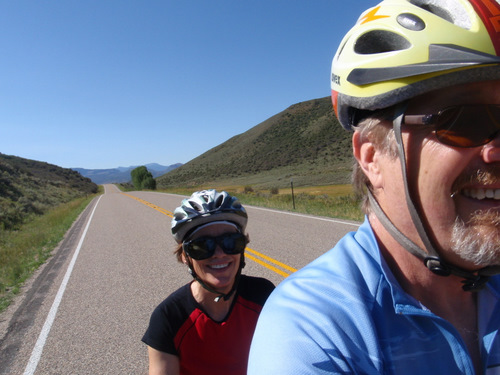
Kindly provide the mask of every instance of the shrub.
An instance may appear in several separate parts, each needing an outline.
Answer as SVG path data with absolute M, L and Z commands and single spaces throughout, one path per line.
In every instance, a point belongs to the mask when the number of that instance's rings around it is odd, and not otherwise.
M 141 166 L 136 168 L 131 171 L 131 176 L 132 182 L 134 186 L 137 190 L 147 189 L 156 190 L 156 182 L 151 174 L 145 166 Z
M 143 189 L 147 189 L 154 190 L 156 189 L 156 180 L 151 176 L 149 176 L 145 178 L 142 185 Z

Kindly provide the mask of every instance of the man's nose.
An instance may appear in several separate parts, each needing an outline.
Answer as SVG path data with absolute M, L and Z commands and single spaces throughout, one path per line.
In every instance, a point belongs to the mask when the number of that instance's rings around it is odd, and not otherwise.
M 485 163 L 491 163 L 500 162 L 500 135 L 497 135 L 494 139 L 485 145 L 483 147 L 482 152 L 482 156 Z

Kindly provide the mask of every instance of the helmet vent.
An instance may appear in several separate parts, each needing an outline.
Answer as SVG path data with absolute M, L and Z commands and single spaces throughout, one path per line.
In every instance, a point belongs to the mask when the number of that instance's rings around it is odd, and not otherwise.
M 221 207 L 224 199 L 224 196 L 223 195 L 219 195 L 219 196 L 215 202 L 215 207 L 217 208 Z
M 359 54 L 367 55 L 408 49 L 411 45 L 409 41 L 400 35 L 386 30 L 374 30 L 364 34 L 358 38 L 354 47 L 354 51 Z
M 470 30 L 471 26 L 471 22 L 469 14 L 462 4 L 457 0 L 410 0 L 409 2 L 418 7 L 462 28 Z
M 192 208 L 199 212 L 200 212 L 204 209 L 203 208 L 200 204 L 197 204 L 199 203 L 192 200 L 191 200 L 189 201 L 188 202 Z

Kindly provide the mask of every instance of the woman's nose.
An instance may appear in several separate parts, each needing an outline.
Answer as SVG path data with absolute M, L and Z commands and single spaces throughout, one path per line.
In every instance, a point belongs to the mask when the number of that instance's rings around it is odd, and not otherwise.
M 225 254 L 220 245 L 217 244 L 216 248 L 214 252 L 214 255 L 212 256 L 223 256 Z

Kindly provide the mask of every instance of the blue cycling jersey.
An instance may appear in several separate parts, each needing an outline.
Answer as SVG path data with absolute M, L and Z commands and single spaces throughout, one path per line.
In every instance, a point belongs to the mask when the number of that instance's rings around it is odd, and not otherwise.
M 346 235 L 334 248 L 282 282 L 269 297 L 260 316 L 251 346 L 248 375 L 277 374 L 396 374 L 413 375 L 474 374 L 474 368 L 465 344 L 456 329 L 447 321 L 435 315 L 402 290 L 380 254 L 377 243 L 369 223 L 366 219 L 357 232 Z M 488 375 L 500 374 L 500 339 L 498 332 L 500 325 L 500 277 L 496 276 L 491 278 L 486 287 L 478 293 L 480 346 L 484 372 Z

